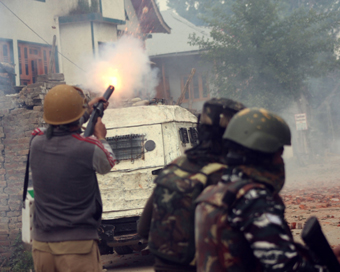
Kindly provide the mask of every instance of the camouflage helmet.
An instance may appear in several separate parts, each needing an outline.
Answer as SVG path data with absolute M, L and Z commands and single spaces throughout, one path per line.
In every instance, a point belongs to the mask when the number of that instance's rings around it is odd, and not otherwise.
M 288 125 L 282 118 L 277 115 L 262 108 L 249 108 L 241 111 L 234 116 L 231 120 L 223 136 L 223 139 L 228 139 L 252 150 L 268 153 L 273 153 L 275 152 L 285 145 L 291 145 L 291 133 Z
M 208 125 L 217 126 L 224 128 L 227 126 L 231 117 L 239 111 L 246 107 L 242 104 L 233 100 L 224 98 L 213 98 L 204 103 L 202 113 L 200 119 L 200 124 L 204 124 Z

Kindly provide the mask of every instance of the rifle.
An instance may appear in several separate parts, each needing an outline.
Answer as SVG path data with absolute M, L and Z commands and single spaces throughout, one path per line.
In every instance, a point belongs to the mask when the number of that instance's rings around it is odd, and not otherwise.
M 93 134 L 95 125 L 97 121 L 98 117 L 102 117 L 104 113 L 104 102 L 102 101 L 100 101 L 93 106 L 93 111 L 91 114 L 88 124 L 84 133 L 84 136 L 87 137 L 91 136 Z M 109 86 L 104 93 L 103 97 L 108 101 L 110 97 L 114 91 L 114 86 L 110 85 Z
M 340 265 L 335 255 L 323 233 L 320 225 L 316 217 L 311 217 L 307 220 L 301 235 L 301 236 L 305 243 L 308 247 L 314 254 L 319 260 L 321 264 L 327 267 L 330 272 L 340 272 Z

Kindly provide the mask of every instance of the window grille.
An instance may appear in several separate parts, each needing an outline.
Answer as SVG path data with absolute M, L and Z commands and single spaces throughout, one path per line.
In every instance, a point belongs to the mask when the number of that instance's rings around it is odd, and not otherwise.
M 180 138 L 183 144 L 189 143 L 189 140 L 187 128 L 180 128 L 179 130 Z
M 138 159 L 144 159 L 144 135 L 140 134 L 131 134 L 127 135 L 120 136 L 110 137 L 105 138 L 110 145 L 116 157 L 117 161 L 126 160 L 130 160 L 132 161 Z
M 198 130 L 197 132 L 196 128 L 192 127 L 190 128 L 189 129 L 189 135 L 190 141 L 193 147 L 194 146 L 198 144 Z

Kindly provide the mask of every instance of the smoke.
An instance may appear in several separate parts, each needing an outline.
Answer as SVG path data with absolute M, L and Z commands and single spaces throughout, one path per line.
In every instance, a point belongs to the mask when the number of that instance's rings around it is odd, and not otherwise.
M 101 93 L 110 85 L 115 85 L 115 99 L 126 99 L 137 96 L 146 99 L 153 98 L 156 94 L 155 88 L 158 84 L 158 80 L 157 76 L 158 72 L 158 68 L 152 68 L 150 61 L 141 41 L 136 38 L 129 36 L 124 36 L 115 43 L 104 46 L 100 48 L 100 58 L 88 64 L 89 69 L 85 79 L 83 82 L 84 87 L 94 92 Z

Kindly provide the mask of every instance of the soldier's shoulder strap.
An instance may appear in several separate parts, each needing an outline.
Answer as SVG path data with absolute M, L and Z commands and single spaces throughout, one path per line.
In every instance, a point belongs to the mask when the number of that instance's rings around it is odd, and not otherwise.
M 23 208 L 25 208 L 25 202 L 27 194 L 28 189 L 29 177 L 29 167 L 30 149 L 31 143 L 34 137 L 38 135 L 43 135 L 44 133 L 44 129 L 37 128 L 31 133 L 32 135 L 29 145 L 29 150 L 27 156 L 26 166 L 24 182 L 23 191 Z
M 220 163 L 210 163 L 208 164 L 201 169 L 200 172 L 205 173 L 203 174 L 209 175 L 215 172 L 226 169 L 227 167 L 228 169 L 228 166 Z
M 265 188 L 265 185 L 253 182 L 247 179 L 241 179 L 234 182 L 225 183 L 221 183 L 221 182 L 216 185 L 212 185 L 208 186 L 196 200 L 196 203 L 205 202 L 221 207 L 228 209 L 239 199 L 243 196 L 250 190 L 256 188 Z

